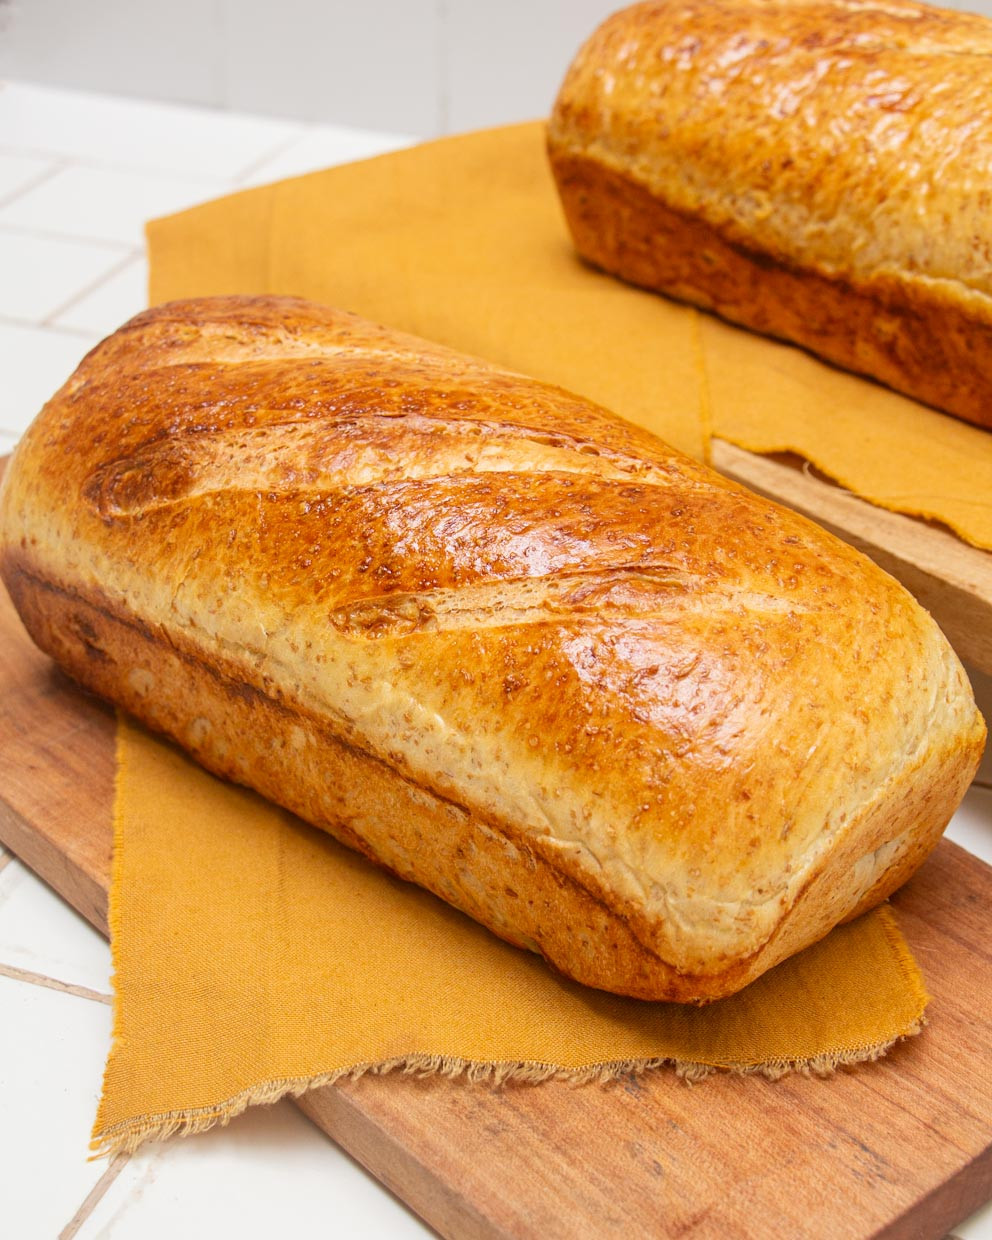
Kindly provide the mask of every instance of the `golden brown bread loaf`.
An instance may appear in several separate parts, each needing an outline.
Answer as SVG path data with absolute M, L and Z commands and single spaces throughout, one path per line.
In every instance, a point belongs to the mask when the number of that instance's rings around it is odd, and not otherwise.
M 562 86 L 549 126 L 549 153 L 568 221 L 580 255 L 613 274 L 709 309 L 752 329 L 794 341 L 829 360 L 980 425 L 992 426 L 992 20 L 899 0 L 663 0 L 625 9 L 608 20 L 581 49 Z
M 174 738 L 213 771 L 252 786 L 588 984 L 648 998 L 703 1001 L 728 993 L 890 893 L 931 850 L 974 773 L 985 734 L 967 682 L 947 642 L 909 594 L 866 559 L 800 517 L 752 495 L 583 399 L 345 314 L 288 298 L 221 298 L 170 304 L 141 314 L 92 352 L 39 416 L 17 448 L 0 493 L 1 572 L 30 632 L 74 677 Z

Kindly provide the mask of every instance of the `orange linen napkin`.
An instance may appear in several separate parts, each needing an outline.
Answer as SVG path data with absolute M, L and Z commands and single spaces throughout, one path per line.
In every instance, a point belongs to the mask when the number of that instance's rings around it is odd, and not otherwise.
M 94 1133 L 94 1149 L 132 1149 L 145 1139 L 203 1129 L 246 1108 L 371 1068 L 458 1072 L 477 1077 L 598 1079 L 666 1062 L 693 1077 L 717 1067 L 776 1075 L 795 1067 L 818 1071 L 877 1057 L 895 1040 L 918 1031 L 926 1001 L 922 980 L 887 907 L 868 914 L 773 970 L 738 995 L 702 1009 L 619 998 L 566 981 L 529 953 L 513 948 L 429 894 L 383 873 L 321 833 L 249 792 L 217 781 L 176 750 L 123 720 L 119 723 L 114 865 L 110 913 L 116 989 L 114 1041 Z
M 543 124 L 532 123 L 460 136 L 224 198 L 149 225 L 152 301 L 223 292 L 291 292 L 334 304 L 575 390 L 601 403 L 701 459 L 709 432 L 757 452 L 796 451 L 848 488 L 882 506 L 939 520 L 973 544 L 992 550 L 992 434 L 930 410 L 879 386 L 829 367 L 800 351 L 728 326 L 714 318 L 594 272 L 574 256 L 545 157 Z

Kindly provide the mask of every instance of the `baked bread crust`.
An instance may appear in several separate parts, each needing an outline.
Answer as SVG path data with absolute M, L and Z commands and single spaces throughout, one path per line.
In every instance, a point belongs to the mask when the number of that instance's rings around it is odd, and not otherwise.
M 992 20 L 900 0 L 668 0 L 634 6 L 611 17 L 583 47 L 565 78 L 548 127 L 549 156 L 574 241 L 581 256 L 623 279 L 699 305 L 743 326 L 799 344 L 840 366 L 872 376 L 897 390 L 983 426 L 992 426 L 992 151 L 987 67 L 992 50 Z
M 77 679 L 178 741 L 214 772 L 250 785 L 587 984 L 645 998 L 703 1002 L 731 992 L 892 891 L 930 851 L 974 774 L 985 733 L 961 668 L 942 635 L 907 593 L 866 559 L 801 518 L 748 493 L 582 399 L 347 315 L 287 298 L 220 298 L 171 304 L 142 314 L 92 352 L 19 443 L 0 492 L 0 568 L 29 633 Z

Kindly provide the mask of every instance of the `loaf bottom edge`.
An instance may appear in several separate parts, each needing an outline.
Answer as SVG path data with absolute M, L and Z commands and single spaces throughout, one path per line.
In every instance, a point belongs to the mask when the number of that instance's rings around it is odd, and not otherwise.
M 305 708 L 276 697 L 244 679 L 243 669 L 205 664 L 174 634 L 168 635 L 113 607 L 108 601 L 66 589 L 6 563 L 3 572 L 16 607 L 34 641 L 77 681 L 179 744 L 212 773 L 252 788 L 401 878 L 425 887 L 505 940 L 543 955 L 561 974 L 584 985 L 645 1000 L 705 1004 L 737 992 L 774 965 L 829 932 L 833 925 L 877 904 L 906 879 L 936 844 L 943 826 L 939 810 L 926 834 L 910 830 L 912 792 L 901 813 L 880 813 L 872 834 L 852 833 L 852 849 L 840 849 L 811 880 L 770 938 L 749 956 L 719 962 L 707 973 L 681 972 L 640 941 L 650 931 L 638 909 L 614 908 L 542 853 L 541 844 L 433 792 L 348 741 Z M 897 853 L 878 880 L 861 889 L 855 910 L 845 898 L 845 867 L 856 864 L 865 838 L 873 848 L 899 838 Z M 937 784 L 949 816 L 959 799 L 956 779 Z M 821 896 L 833 883 L 838 899 L 824 918 Z M 417 864 L 425 853 L 436 858 L 430 874 Z
M 862 283 L 797 266 L 776 255 L 729 238 L 703 220 L 670 207 L 641 184 L 591 158 L 550 145 L 551 164 L 575 247 L 584 259 L 629 283 L 685 301 L 751 330 L 793 343 L 844 369 L 868 376 L 914 399 L 983 427 L 992 427 L 992 312 L 984 320 L 959 303 L 940 282 L 884 275 Z
M 207 665 L 174 634 L 167 635 L 96 595 L 68 589 L 7 558 L 2 573 L 18 613 L 36 644 L 76 681 L 175 742 L 213 774 L 251 788 L 401 878 L 426 888 L 513 945 L 542 954 L 564 976 L 592 987 L 644 999 L 705 1003 L 743 985 L 734 968 L 711 978 L 682 974 L 639 942 L 626 918 L 540 855 L 535 843 L 410 780 L 379 758 L 348 742 L 305 708 L 277 698 L 245 680 L 243 668 Z M 439 859 L 431 875 L 416 865 L 425 851 Z

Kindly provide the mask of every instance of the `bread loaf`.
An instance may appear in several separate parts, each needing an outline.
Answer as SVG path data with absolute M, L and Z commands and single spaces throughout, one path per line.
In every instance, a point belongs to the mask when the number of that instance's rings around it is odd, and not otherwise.
M 988 428 L 992 421 L 992 20 L 901 0 L 665 0 L 633 6 L 611 17 L 583 47 L 566 76 L 549 125 L 550 159 L 576 246 L 585 259 L 631 282 L 703 306 L 749 328 L 798 343 L 836 364 L 874 377 L 902 392 Z
M 874 564 L 802 518 L 756 497 L 581 398 L 348 315 L 288 298 L 220 298 L 166 305 L 140 315 L 92 351 L 18 444 L 0 494 L 0 566 L 29 632 L 73 677 L 179 742 L 214 772 L 251 786 L 587 984 L 641 997 L 701 1002 L 727 994 L 889 894 L 932 849 L 975 771 L 985 732 L 958 660 L 926 613 Z

